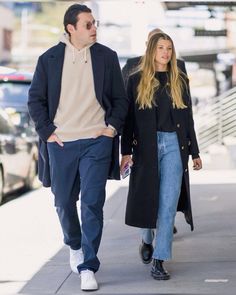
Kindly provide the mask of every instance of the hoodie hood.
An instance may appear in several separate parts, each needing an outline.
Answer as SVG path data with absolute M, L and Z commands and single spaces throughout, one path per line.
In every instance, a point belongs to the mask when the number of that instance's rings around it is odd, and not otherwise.
M 87 46 L 86 46 L 80 50 L 75 47 L 70 41 L 69 39 L 69 35 L 66 33 L 65 33 L 61 36 L 60 41 L 60 42 L 64 43 L 68 48 L 71 51 L 72 55 L 72 61 L 74 65 L 76 61 L 76 57 L 81 58 L 81 56 L 86 64 L 87 62 L 87 57 L 89 48 L 95 43 L 95 42 Z

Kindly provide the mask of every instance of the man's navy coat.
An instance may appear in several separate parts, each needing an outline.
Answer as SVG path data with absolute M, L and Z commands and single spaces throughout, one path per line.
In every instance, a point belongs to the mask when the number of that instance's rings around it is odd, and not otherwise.
M 28 106 L 30 115 L 34 122 L 36 130 L 39 136 L 39 178 L 42 182 L 44 186 L 50 186 L 51 183 L 49 169 L 49 161 L 46 141 L 51 134 L 55 131 L 56 127 L 53 122 L 58 108 L 61 88 L 61 82 L 65 51 L 65 44 L 61 43 L 49 49 L 42 55 L 39 58 L 29 92 Z M 121 133 L 127 112 L 128 108 L 128 100 L 126 96 L 124 85 L 117 55 L 114 51 L 98 43 L 96 43 L 90 47 L 93 73 L 94 79 L 96 97 L 105 112 L 105 120 L 106 124 L 110 124 L 115 127 L 119 134 Z M 112 161 L 110 169 L 109 178 L 116 179 L 120 179 L 119 166 L 119 138 L 117 135 L 113 141 Z

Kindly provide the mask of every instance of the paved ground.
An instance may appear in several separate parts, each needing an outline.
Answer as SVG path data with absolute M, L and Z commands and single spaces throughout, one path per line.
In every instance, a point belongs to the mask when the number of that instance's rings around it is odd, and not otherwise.
M 127 191 L 127 187 L 120 187 L 105 204 L 105 224 L 102 242 L 99 253 L 101 264 L 100 270 L 96 275 L 101 288 L 93 294 L 139 294 L 162 294 L 211 294 L 234 295 L 236 290 L 236 184 L 230 184 L 236 174 L 220 172 L 216 176 L 214 172 L 210 182 L 204 174 L 199 178 L 193 174 L 192 198 L 195 228 L 195 232 L 190 232 L 190 228 L 185 222 L 181 213 L 177 214 L 176 223 L 178 232 L 174 239 L 173 260 L 165 264 L 173 277 L 168 281 L 156 281 L 150 277 L 150 265 L 144 265 L 140 262 L 138 254 L 139 233 L 137 229 L 124 225 L 124 215 Z M 55 294 L 64 295 L 85 294 L 80 289 L 80 280 L 78 276 L 70 271 L 68 263 L 68 251 L 67 247 L 62 247 L 57 254 L 50 259 L 18 293 L 24 295 L 34 295 Z

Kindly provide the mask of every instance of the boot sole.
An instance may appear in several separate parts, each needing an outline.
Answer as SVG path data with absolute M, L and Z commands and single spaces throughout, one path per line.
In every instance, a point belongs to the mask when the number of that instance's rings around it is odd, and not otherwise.
M 145 264 L 150 264 L 152 261 L 152 259 L 148 261 L 145 261 L 141 258 L 142 263 Z
M 155 280 L 169 280 L 170 279 L 170 275 L 164 276 L 155 276 L 152 272 L 151 275 Z

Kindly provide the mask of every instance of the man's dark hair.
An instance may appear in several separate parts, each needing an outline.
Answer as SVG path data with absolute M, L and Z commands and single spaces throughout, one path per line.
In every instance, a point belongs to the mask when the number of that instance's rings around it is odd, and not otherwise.
M 69 34 L 69 33 L 67 29 L 67 25 L 70 24 L 74 26 L 75 27 L 78 20 L 77 16 L 81 13 L 91 13 L 91 9 L 86 6 L 87 5 L 78 4 L 74 4 L 70 6 L 65 13 L 64 18 L 64 27 L 65 31 Z

